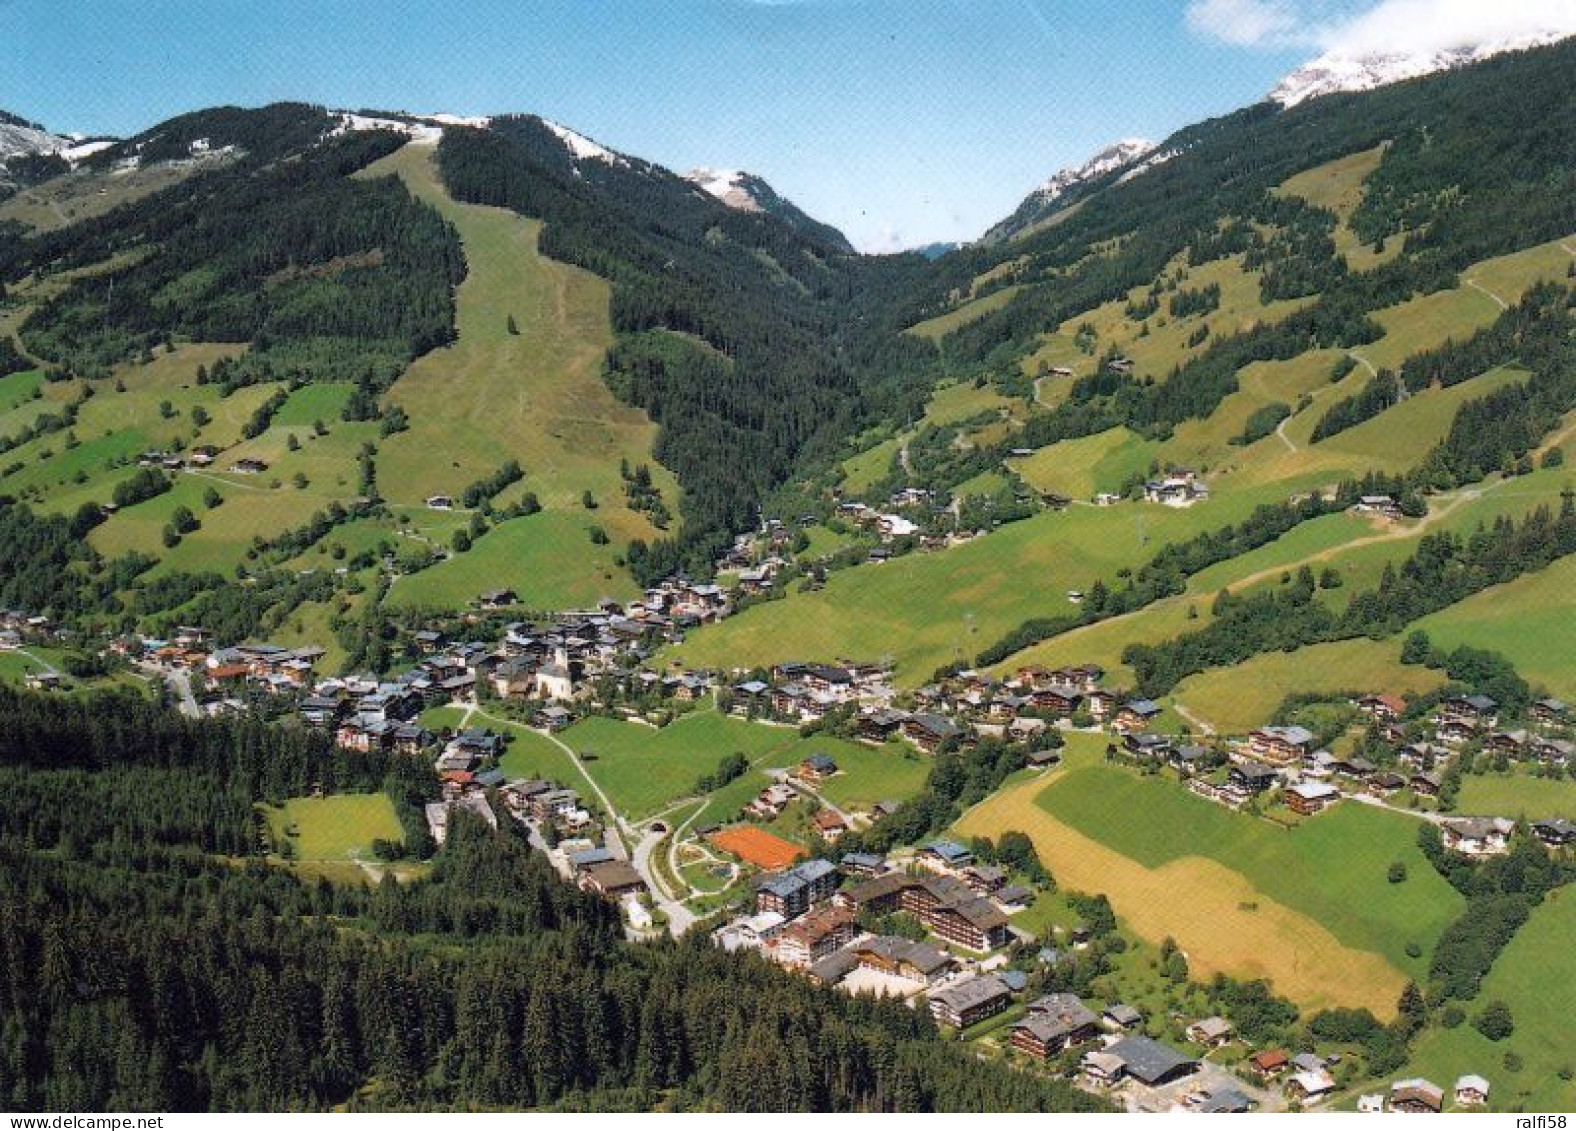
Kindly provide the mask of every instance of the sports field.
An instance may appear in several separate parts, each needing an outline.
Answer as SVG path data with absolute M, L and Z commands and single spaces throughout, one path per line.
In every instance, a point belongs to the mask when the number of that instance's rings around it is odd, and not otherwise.
M 376 839 L 403 841 L 403 831 L 390 800 L 384 793 L 348 794 L 292 799 L 279 806 L 265 806 L 265 813 L 276 840 L 287 835 L 294 846 L 296 860 L 301 861 L 356 861 L 372 859 L 372 842 Z
M 764 830 L 750 825 L 740 825 L 714 832 L 707 838 L 717 847 L 763 869 L 772 870 L 787 867 L 807 854 L 802 847 Z

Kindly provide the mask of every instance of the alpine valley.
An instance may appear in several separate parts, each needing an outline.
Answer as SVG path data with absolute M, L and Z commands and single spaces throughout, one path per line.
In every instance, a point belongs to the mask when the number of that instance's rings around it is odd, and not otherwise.
M 672 171 L 529 112 L 476 117 L 290 103 L 193 111 L 124 138 L 73 137 L 0 113 L 0 1096 L 8 1110 L 1562 1111 L 1576 1106 L 1576 596 L 1576 192 L 1576 40 L 1541 35 L 1416 56 L 1325 55 L 1259 102 L 1152 142 L 1129 138 L 1052 177 L 972 244 L 870 256 L 747 171 Z

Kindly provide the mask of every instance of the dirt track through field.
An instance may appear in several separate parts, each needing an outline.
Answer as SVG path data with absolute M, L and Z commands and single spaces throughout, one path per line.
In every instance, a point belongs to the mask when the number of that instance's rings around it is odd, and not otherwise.
M 1239 978 L 1267 978 L 1275 991 L 1309 1010 L 1335 1006 L 1366 1007 L 1382 1018 L 1391 1017 L 1406 978 L 1381 955 L 1348 947 L 1312 918 L 1263 895 L 1240 875 L 1215 861 L 1196 856 L 1175 860 L 1155 869 L 1147 868 L 1068 827 L 1034 802 L 1048 782 L 1038 777 L 1005 790 L 970 810 L 955 826 L 960 834 L 996 837 L 1011 829 L 1029 834 L 1043 862 L 1064 888 L 1106 895 L 1127 926 L 1152 944 L 1173 937 L 1188 959 L 1195 980 L 1220 972 Z

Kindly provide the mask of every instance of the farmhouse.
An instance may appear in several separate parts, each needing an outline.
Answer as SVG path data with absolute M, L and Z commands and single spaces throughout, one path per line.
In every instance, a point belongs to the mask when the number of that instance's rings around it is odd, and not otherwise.
M 812 815 L 811 821 L 817 833 L 829 843 L 834 844 L 848 831 L 848 823 L 839 811 L 829 808 L 822 808 Z
M 838 773 L 838 766 L 834 759 L 824 753 L 813 753 L 799 763 L 796 773 L 801 780 L 808 782 L 818 782 Z
M 982 975 L 954 985 L 933 994 L 930 999 L 931 1012 L 936 1021 L 959 1029 L 963 1029 L 1004 1011 L 1011 1003 L 1011 992 L 1005 981 L 994 975 Z
M 1455 1101 L 1458 1106 L 1480 1106 L 1487 1103 L 1490 1092 L 1490 1084 L 1486 1079 L 1477 1075 L 1469 1074 L 1458 1077 L 1454 1090 Z
M 1393 1112 L 1420 1113 L 1440 1113 L 1443 1105 L 1443 1090 L 1426 1079 L 1414 1078 L 1392 1083 L 1386 1107 Z
M 1443 821 L 1440 826 L 1442 842 L 1447 849 L 1471 856 L 1487 856 L 1503 854 L 1509 850 L 1511 834 L 1514 830 L 1514 822 L 1504 818 L 1474 817 L 1462 817 Z
M 1551 698 L 1542 698 L 1532 703 L 1531 712 L 1534 719 L 1545 724 L 1559 724 L 1566 720 L 1568 712 L 1568 705 L 1559 699 Z
M 1114 1003 L 1106 1008 L 1101 1014 L 1101 1024 L 1112 1031 L 1128 1031 L 1139 1027 L 1143 1021 L 1143 1015 L 1132 1006 L 1124 1003 Z
M 1186 1034 L 1189 1040 L 1208 1047 L 1218 1047 L 1230 1041 L 1234 1032 L 1232 1024 L 1222 1017 L 1214 1016 L 1196 1022 L 1187 1027 Z
M 1293 1075 L 1286 1085 L 1286 1091 L 1289 1096 L 1305 1103 L 1319 1100 L 1336 1091 L 1337 1084 L 1333 1077 L 1323 1069 L 1318 1070 L 1302 1070 Z
M 1279 1074 L 1287 1068 L 1290 1062 L 1288 1054 L 1282 1049 L 1260 1051 L 1249 1058 L 1249 1064 L 1256 1074 L 1265 1079 L 1269 1079 Z
M 860 715 L 857 722 L 858 733 L 861 739 L 871 742 L 884 743 L 896 734 L 908 717 L 905 712 L 891 709 L 883 709 Z
M 1127 752 L 1139 758 L 1158 761 L 1168 757 L 1173 748 L 1169 740 L 1161 735 L 1145 732 L 1135 732 L 1124 735 L 1122 746 Z
M 1405 701 L 1397 696 L 1382 694 L 1368 694 L 1360 697 L 1357 702 L 1359 709 L 1373 718 L 1383 721 L 1392 721 L 1400 717 L 1406 709 Z

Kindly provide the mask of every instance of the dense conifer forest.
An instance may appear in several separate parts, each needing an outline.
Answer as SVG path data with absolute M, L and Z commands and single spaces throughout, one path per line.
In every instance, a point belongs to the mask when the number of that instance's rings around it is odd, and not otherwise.
M 306 884 L 262 861 L 254 803 L 323 791 L 385 789 L 402 805 L 436 793 L 432 772 L 419 760 L 332 750 L 326 737 L 246 720 L 188 721 L 135 697 L 45 698 L 0 688 L 0 947 L 0 1097 L 11 1110 L 118 1110 L 487 1108 L 809 1110 L 1102 1110 L 1103 1102 L 1059 1082 L 1028 1076 L 940 1042 L 928 1015 L 897 1003 L 851 998 L 695 937 L 683 943 L 626 944 L 616 910 L 561 882 L 521 835 L 457 817 L 429 879 L 361 888 Z

